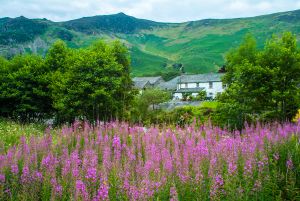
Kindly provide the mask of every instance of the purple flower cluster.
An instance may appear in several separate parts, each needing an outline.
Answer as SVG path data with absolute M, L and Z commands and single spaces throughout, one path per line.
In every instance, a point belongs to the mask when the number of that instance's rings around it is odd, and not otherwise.
M 178 195 L 175 187 L 172 186 L 170 189 L 170 199 L 171 197 L 170 201 L 178 201 Z
M 226 185 L 238 178 L 238 174 L 242 173 L 242 177 L 253 180 L 251 189 L 257 189 L 261 187 L 263 178 L 267 171 L 269 163 L 277 163 L 281 158 L 285 158 L 277 152 L 269 154 L 270 146 L 279 145 L 294 136 L 299 134 L 299 124 L 280 124 L 248 126 L 242 131 L 242 135 L 212 126 L 164 128 L 151 127 L 147 129 L 139 126 L 131 126 L 125 123 L 114 122 L 92 126 L 85 122 L 82 128 L 83 123 L 76 122 L 70 127 L 64 126 L 53 141 L 48 131 L 43 137 L 33 137 L 28 140 L 23 138 L 18 146 L 12 147 L 4 153 L 0 153 L 0 191 L 12 189 L 9 185 L 18 183 L 23 193 L 28 189 L 41 189 L 41 185 L 50 188 L 52 200 L 59 199 L 66 193 L 75 200 L 94 201 L 109 200 L 109 191 L 117 191 L 118 195 L 126 196 L 130 200 L 151 200 L 161 189 L 174 184 L 170 189 L 170 200 L 178 200 L 180 191 L 175 181 L 183 184 L 192 183 L 194 188 L 201 189 L 202 186 L 209 185 L 210 195 L 214 197 L 225 194 Z M 288 170 L 292 170 L 296 166 L 290 156 L 285 164 Z
M 292 170 L 294 166 L 293 163 L 292 159 L 290 158 L 286 161 L 286 165 L 287 169 Z

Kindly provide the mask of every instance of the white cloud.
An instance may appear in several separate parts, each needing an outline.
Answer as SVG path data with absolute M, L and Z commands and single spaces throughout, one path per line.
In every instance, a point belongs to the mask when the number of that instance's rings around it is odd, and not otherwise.
M 0 17 L 16 17 L 21 15 L 32 18 L 47 18 L 56 21 L 61 21 L 73 19 L 86 16 L 109 14 L 123 12 L 136 17 L 160 21 L 178 22 L 208 18 L 224 18 L 245 17 L 271 13 L 290 10 L 300 9 L 300 1 L 290 0 L 42 0 L 0 0 Z

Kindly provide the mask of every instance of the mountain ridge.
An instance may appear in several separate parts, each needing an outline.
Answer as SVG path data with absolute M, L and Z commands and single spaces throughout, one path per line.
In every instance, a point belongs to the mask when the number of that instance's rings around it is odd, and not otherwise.
M 100 15 L 76 19 L 63 22 L 54 22 L 45 18 L 41 19 L 30 19 L 23 16 L 15 18 L 0 18 L 0 54 L 9 57 L 24 52 L 44 54 L 52 43 L 58 39 L 64 40 L 70 47 L 77 48 L 84 47 L 99 39 L 110 41 L 116 39 L 123 41 L 130 48 L 132 60 L 133 75 L 153 74 L 173 70 L 180 64 L 184 66 L 186 71 L 190 73 L 197 73 L 216 72 L 220 66 L 224 64 L 224 55 L 231 48 L 235 47 L 239 44 L 246 33 L 251 33 L 257 38 L 259 46 L 263 47 L 263 41 L 275 34 L 279 34 L 285 31 L 292 31 L 299 40 L 300 30 L 300 10 L 290 11 L 252 17 L 224 19 L 206 19 L 191 21 L 180 23 L 173 23 L 157 22 L 149 20 L 136 18 L 123 13 L 119 13 L 112 15 Z

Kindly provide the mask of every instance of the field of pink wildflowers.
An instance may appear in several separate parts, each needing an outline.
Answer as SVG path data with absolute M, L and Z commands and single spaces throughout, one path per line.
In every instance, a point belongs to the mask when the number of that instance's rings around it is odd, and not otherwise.
M 248 126 L 241 132 L 229 132 L 216 127 L 191 125 L 184 128 L 157 128 L 151 127 L 147 129 L 137 126 L 131 126 L 125 123 L 115 122 L 93 126 L 87 123 L 75 122 L 71 127 L 62 127 L 53 140 L 48 129 L 42 137 L 35 136 L 28 138 L 23 137 L 18 145 L 9 148 L 0 152 L 0 200 L 81 200 L 85 201 L 116 200 L 272 200 L 295 200 L 300 199 L 300 122 L 296 123 Z

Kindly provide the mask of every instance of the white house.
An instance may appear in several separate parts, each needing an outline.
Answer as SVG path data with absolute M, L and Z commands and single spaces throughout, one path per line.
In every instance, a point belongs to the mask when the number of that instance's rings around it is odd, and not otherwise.
M 216 73 L 211 73 L 207 74 L 187 75 L 181 75 L 177 84 L 177 89 L 174 93 L 174 99 L 182 99 L 184 93 L 189 93 L 193 96 L 197 96 L 200 91 L 205 90 L 207 94 L 207 97 L 211 98 L 215 98 L 216 97 L 218 93 L 222 93 L 223 92 L 225 87 L 222 83 L 221 78 L 224 74 Z

